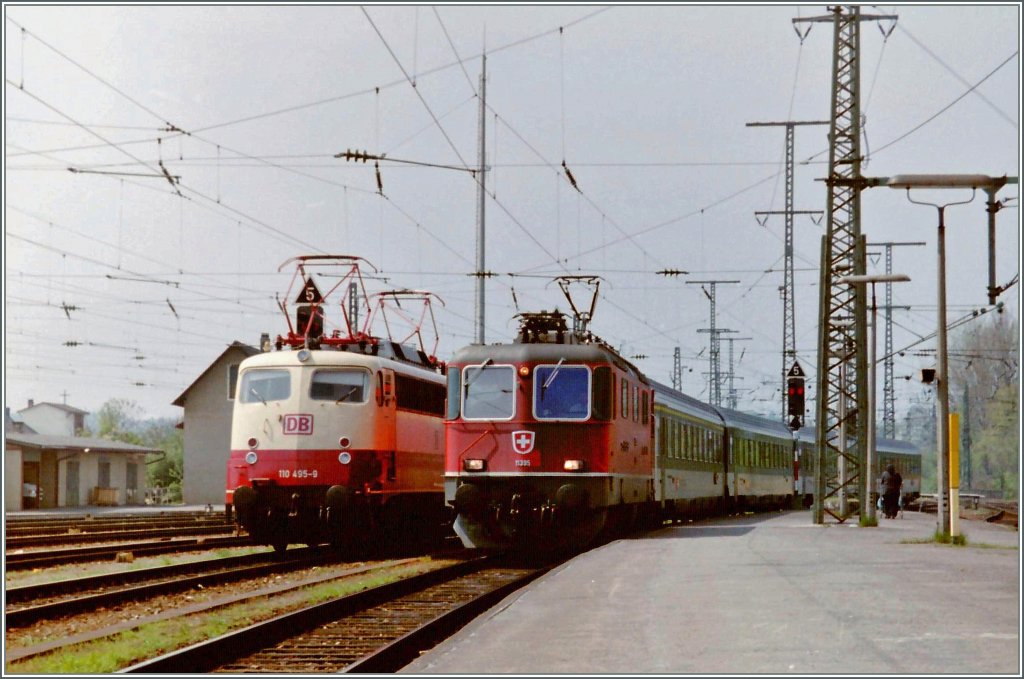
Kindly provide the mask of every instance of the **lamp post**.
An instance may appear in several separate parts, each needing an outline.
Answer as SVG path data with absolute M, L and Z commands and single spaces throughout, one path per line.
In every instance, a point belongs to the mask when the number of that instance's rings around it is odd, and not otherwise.
M 949 470 L 950 443 L 949 438 L 949 391 L 946 316 L 945 235 L 944 211 L 946 207 L 973 202 L 977 188 L 986 189 L 1006 182 L 1006 178 L 994 178 L 983 175 L 898 175 L 889 178 L 887 184 L 890 188 L 906 190 L 908 200 L 912 203 L 935 207 L 938 213 L 937 250 L 938 290 L 937 297 L 938 305 L 936 365 L 936 394 L 938 403 L 937 428 L 938 447 L 937 464 L 938 531 L 943 535 L 950 535 Z M 968 200 L 940 204 L 914 200 L 910 195 L 911 188 L 924 189 L 972 189 L 972 194 Z
M 870 521 L 876 518 L 875 505 L 871 498 L 874 485 L 874 465 L 877 452 L 876 399 L 877 343 L 877 307 L 875 289 L 875 283 L 905 282 L 910 280 L 909 276 L 902 274 L 878 274 L 876 275 L 853 275 L 840 278 L 837 282 L 853 286 L 863 284 L 871 284 L 871 321 L 872 333 L 869 363 L 870 369 L 868 398 L 869 402 L 867 423 L 868 437 L 865 477 L 865 496 L 862 500 L 862 515 Z
M 977 174 L 949 175 L 945 174 L 905 174 L 891 177 L 859 178 L 833 178 L 826 181 L 840 185 L 857 185 L 863 188 L 886 186 L 896 189 L 906 189 L 909 202 L 935 207 L 938 211 L 938 238 L 937 245 L 938 267 L 938 310 L 936 388 L 939 413 L 937 417 L 939 454 L 937 455 L 939 532 L 947 537 L 950 533 L 950 509 L 947 503 L 947 493 L 949 486 L 949 463 L 950 447 L 949 434 L 948 363 L 946 341 L 945 241 L 944 209 L 949 206 L 969 203 L 974 199 L 977 189 L 983 189 L 989 196 L 989 260 L 990 272 L 989 299 L 993 301 L 1002 289 L 994 287 L 994 214 L 999 205 L 995 200 L 995 193 L 1006 184 L 1018 185 L 1018 177 L 994 177 Z M 969 200 L 940 204 L 912 200 L 909 195 L 911 188 L 922 189 L 972 189 L 972 194 Z

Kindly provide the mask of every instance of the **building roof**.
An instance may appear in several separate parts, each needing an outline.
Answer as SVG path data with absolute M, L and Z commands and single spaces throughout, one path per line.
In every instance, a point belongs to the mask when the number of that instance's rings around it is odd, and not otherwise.
M 240 350 L 247 357 L 261 353 L 258 348 L 243 343 L 238 341 L 235 341 L 228 345 L 225 349 L 177 398 L 171 404 L 181 407 L 184 407 L 188 393 L 207 375 L 214 366 L 224 358 L 227 354 L 233 350 Z
M 88 411 L 83 410 L 64 404 L 49 402 L 39 402 L 18 411 L 20 413 L 43 405 L 47 405 L 74 414 L 88 415 Z
M 37 432 L 33 428 L 26 424 L 20 414 L 16 413 L 12 413 L 9 407 L 5 407 L 5 411 L 4 432 L 15 432 L 25 434 L 33 434 Z
M 8 432 L 5 435 L 5 441 L 8 445 L 12 444 L 24 447 L 50 450 L 59 449 L 70 451 L 78 450 L 83 451 L 88 448 L 90 452 L 105 453 L 159 453 L 164 451 L 159 449 L 105 439 L 57 435 L 27 434 Z

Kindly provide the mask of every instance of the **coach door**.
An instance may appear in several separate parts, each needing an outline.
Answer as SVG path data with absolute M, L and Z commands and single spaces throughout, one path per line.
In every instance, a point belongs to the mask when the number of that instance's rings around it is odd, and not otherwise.
M 376 391 L 378 410 L 376 438 L 378 449 L 389 454 L 393 453 L 396 449 L 396 406 L 395 375 L 393 370 L 387 369 L 382 369 L 377 372 L 376 378 L 377 380 Z M 387 466 L 387 477 L 392 481 L 396 474 L 394 464 L 389 462 Z M 393 455 L 388 459 L 393 459 Z

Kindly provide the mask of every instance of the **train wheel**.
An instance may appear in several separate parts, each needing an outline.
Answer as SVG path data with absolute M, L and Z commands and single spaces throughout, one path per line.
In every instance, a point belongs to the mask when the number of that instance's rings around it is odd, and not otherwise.
M 277 538 L 274 538 L 272 542 L 272 546 L 275 553 L 280 554 L 284 553 L 287 549 L 288 545 L 287 539 L 281 537 Z

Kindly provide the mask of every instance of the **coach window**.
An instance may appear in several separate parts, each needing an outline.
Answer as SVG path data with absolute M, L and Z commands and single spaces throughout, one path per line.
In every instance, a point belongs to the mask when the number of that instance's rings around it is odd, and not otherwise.
M 435 416 L 442 416 L 444 411 L 445 388 L 437 383 L 419 379 L 399 373 L 396 376 L 396 387 L 397 407 L 400 409 Z
M 462 402 L 462 411 L 464 419 L 480 419 L 484 420 L 501 419 L 511 419 L 515 411 L 515 372 L 513 366 L 495 366 L 491 363 L 482 365 L 466 367 L 463 372 Z
M 277 401 L 287 399 L 290 395 L 290 374 L 288 370 L 280 369 L 252 369 L 243 373 L 241 384 L 241 402 L 246 403 Z
M 346 370 L 318 370 L 314 372 L 310 386 L 310 398 L 314 400 L 331 401 L 338 403 L 364 403 L 367 397 L 370 377 L 367 371 L 359 369 L 348 369 Z
M 533 406 L 536 419 L 553 420 L 586 420 L 590 417 L 591 378 L 589 368 L 585 366 L 561 364 L 557 365 L 540 365 L 535 368 Z

